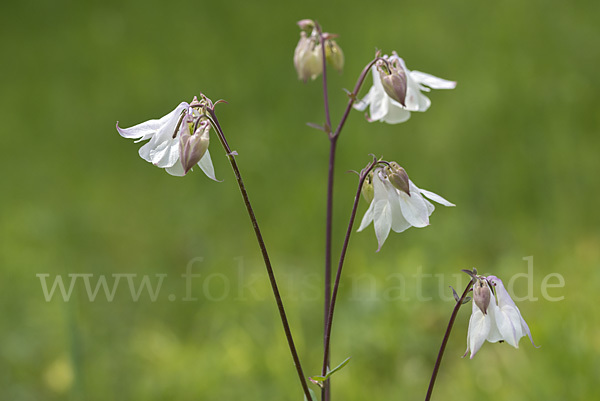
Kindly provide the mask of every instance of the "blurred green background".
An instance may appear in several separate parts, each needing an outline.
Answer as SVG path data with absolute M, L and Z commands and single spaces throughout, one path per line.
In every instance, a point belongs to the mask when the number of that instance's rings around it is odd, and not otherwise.
M 334 122 L 339 120 L 346 101 L 342 88 L 350 88 L 377 48 L 400 53 L 409 67 L 459 82 L 456 90 L 431 92 L 432 108 L 401 125 L 369 124 L 358 111 L 352 113 L 338 146 L 334 255 L 338 255 L 357 180 L 345 171 L 363 168 L 372 153 L 402 163 L 416 184 L 456 202 L 457 208 L 437 208 L 430 227 L 392 234 L 378 254 L 372 227 L 352 237 L 333 333 L 333 364 L 352 356 L 350 364 L 334 377 L 333 394 L 336 400 L 424 399 L 433 363 L 452 308 L 448 284 L 462 290 L 467 278 L 459 270 L 474 267 L 508 280 L 529 270 L 526 257 L 533 257 L 531 276 L 514 280 L 514 292 L 539 348 L 522 339 L 520 349 L 487 342 L 473 360 L 463 359 L 470 304 L 460 312 L 447 349 L 433 400 L 588 400 L 596 397 L 600 363 L 600 321 L 597 306 L 600 281 L 600 226 L 598 174 L 599 124 L 600 3 L 596 1 L 475 1 L 384 2 L 332 1 L 278 2 L 84 1 L 5 1 L 0 7 L 0 88 L 2 190 L 0 197 L 0 303 L 0 398 L 8 400 L 302 400 L 302 396 L 253 234 L 229 165 L 215 139 L 210 147 L 220 184 L 197 172 L 177 179 L 137 157 L 138 145 L 117 135 L 115 121 L 126 127 L 163 115 L 201 91 L 214 100 L 228 100 L 216 110 L 238 160 L 270 250 L 306 374 L 318 374 L 321 357 L 321 297 L 327 139 L 304 123 L 323 121 L 320 81 L 303 84 L 297 80 L 291 59 L 298 38 L 297 19 L 314 18 L 338 37 L 347 59 L 344 74 L 330 73 L 330 96 Z M 165 275 L 154 302 L 145 290 L 135 302 L 124 275 L 111 302 L 101 290 L 91 302 L 80 276 L 67 303 L 57 294 L 46 302 L 38 274 L 46 274 L 49 285 L 60 274 L 68 287 L 70 274 L 89 275 L 93 287 L 101 276 L 112 286 L 115 274 L 128 274 L 137 289 L 145 274 L 154 286 Z M 546 276 L 555 272 L 564 278 L 564 287 L 542 289 Z M 195 275 L 189 295 L 182 276 L 188 265 Z M 360 203 L 359 219 L 368 205 Z M 560 283 L 555 275 L 545 283 Z

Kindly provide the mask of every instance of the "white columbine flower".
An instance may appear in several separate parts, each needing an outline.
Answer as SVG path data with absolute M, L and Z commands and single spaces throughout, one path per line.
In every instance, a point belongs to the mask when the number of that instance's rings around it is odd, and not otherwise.
M 145 160 L 161 168 L 165 168 L 168 173 L 175 176 L 183 176 L 192 168 L 189 163 L 190 159 L 195 165 L 196 159 L 199 167 L 209 178 L 216 180 L 212 163 L 208 149 L 208 131 L 205 126 L 205 117 L 202 117 L 199 111 L 186 102 L 181 102 L 173 111 L 159 119 L 150 120 L 125 129 L 119 127 L 117 122 L 117 130 L 123 138 L 137 139 L 137 142 L 150 139 L 147 143 L 140 148 L 139 155 Z M 196 97 L 191 105 L 198 104 Z M 184 167 L 181 159 L 185 163 L 189 165 Z M 189 149 L 192 144 L 196 149 Z
M 504 287 L 502 281 L 495 276 L 482 277 L 478 276 L 473 288 L 474 295 L 471 319 L 470 317 L 467 339 L 467 349 L 464 356 L 470 352 L 471 360 L 486 340 L 492 343 L 504 341 L 517 349 L 520 338 L 526 335 L 530 338 L 531 342 L 535 346 L 528 326 L 522 317 L 519 310 Z M 495 298 L 489 286 L 494 285 L 497 298 Z
M 402 168 L 395 163 L 389 163 L 394 169 L 401 168 L 405 178 L 405 189 L 399 189 L 402 185 L 391 183 L 390 177 L 393 173 L 389 168 L 375 168 L 372 179 L 373 191 L 373 198 L 357 231 L 361 231 L 373 221 L 378 244 L 378 252 L 389 235 L 390 230 L 400 233 L 412 226 L 421 228 L 429 225 L 429 217 L 436 207 L 423 196 L 445 206 L 456 206 L 437 194 L 418 188 L 408 177 Z
M 357 110 L 363 111 L 370 105 L 370 121 L 380 121 L 392 124 L 401 123 L 407 121 L 410 117 L 410 112 L 417 111 L 423 112 L 427 110 L 431 103 L 430 99 L 420 91 L 430 92 L 430 88 L 437 89 L 452 89 L 456 87 L 456 82 L 442 79 L 429 74 L 418 71 L 412 71 L 408 70 L 403 60 L 395 52 L 390 56 L 385 55 L 383 58 L 391 63 L 398 64 L 403 68 L 405 73 L 407 82 L 406 91 L 405 106 L 390 97 L 386 92 L 381 81 L 380 74 L 375 65 L 371 68 L 373 79 L 373 85 L 365 97 L 357 102 L 354 106 Z

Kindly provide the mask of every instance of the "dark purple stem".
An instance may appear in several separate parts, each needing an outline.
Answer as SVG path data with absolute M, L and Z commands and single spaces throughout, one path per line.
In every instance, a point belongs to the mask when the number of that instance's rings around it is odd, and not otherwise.
M 377 57 L 373 60 L 364 68 L 359 77 L 353 91 L 349 96 L 349 100 L 345 111 L 335 132 L 331 136 L 337 138 L 340 134 L 343 127 L 356 100 L 359 91 L 370 69 L 373 65 L 380 57 Z
M 474 280 L 470 280 L 462 295 L 458 301 L 457 301 L 452 313 L 449 323 L 442 342 L 432 374 L 429 385 L 425 401 L 429 401 L 431 397 L 436 378 L 440 367 L 442 358 L 455 320 L 457 316 L 459 310 L 466 296 L 470 290 Z
M 378 162 L 374 161 L 361 172 L 352 210 L 349 222 L 341 252 L 335 279 L 329 312 L 328 313 L 326 324 L 325 345 L 323 364 L 325 370 L 329 362 L 330 340 L 335 306 L 341 278 L 342 270 L 345 259 L 345 257 L 353 227 L 363 184 L 368 174 Z M 323 375 L 327 373 L 326 371 Z
M 335 132 L 332 133 L 331 128 L 327 85 L 326 64 L 325 45 L 324 40 L 320 26 L 317 23 L 317 29 L 319 33 L 322 53 L 323 71 L 323 88 L 326 123 L 325 129 L 328 135 L 330 142 L 330 146 L 328 170 L 327 200 L 326 209 L 326 234 L 325 265 L 324 300 L 324 362 L 322 368 L 321 374 L 326 375 L 329 364 L 329 356 L 331 324 L 330 316 L 332 316 L 331 309 L 331 265 L 332 243 L 333 213 L 333 198 L 335 159 L 338 138 L 351 110 L 360 89 L 369 70 L 379 57 L 377 57 L 366 66 L 361 73 L 353 91 L 350 96 L 347 106 Z M 322 401 L 330 401 L 330 383 L 327 379 L 323 384 L 322 395 Z M 339 282 L 333 285 L 338 286 Z M 337 288 L 333 290 L 337 293 Z
M 325 40 L 320 25 L 316 22 L 315 27 L 319 35 L 319 39 L 321 47 L 322 65 L 322 78 L 323 94 L 325 114 L 325 130 L 330 140 L 330 147 L 328 173 L 327 198 L 326 211 L 325 256 L 324 279 L 324 310 L 323 314 L 324 318 L 324 330 L 323 335 L 324 349 L 326 345 L 327 320 L 330 307 L 331 293 L 331 260 L 332 238 L 333 200 L 334 174 L 334 167 L 336 147 L 337 140 L 331 136 L 331 120 L 329 106 L 327 76 Z M 330 384 L 328 379 L 323 384 L 321 401 L 330 401 Z M 325 376 L 330 361 L 326 360 L 321 374 Z
M 212 121 L 221 143 L 225 150 L 228 158 L 232 167 L 249 216 L 259 245 L 277 306 L 288 344 L 299 379 L 305 396 L 307 400 L 311 400 L 311 396 L 308 387 L 294 343 L 293 338 L 275 276 L 265 244 L 252 207 L 233 153 L 226 140 L 213 109 L 208 109 Z

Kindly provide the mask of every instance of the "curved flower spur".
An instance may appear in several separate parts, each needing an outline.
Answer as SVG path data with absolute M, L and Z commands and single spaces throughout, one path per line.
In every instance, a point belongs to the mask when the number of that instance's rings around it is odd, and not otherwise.
M 210 100 L 203 96 L 200 102 L 195 96 L 191 103 L 182 102 L 172 111 L 159 119 L 150 120 L 128 128 L 120 128 L 117 121 L 117 130 L 123 138 L 134 139 L 138 142 L 150 139 L 147 143 L 140 148 L 139 155 L 145 160 L 152 163 L 158 167 L 163 168 L 170 174 L 176 176 L 185 176 L 196 164 L 211 179 L 218 181 L 215 176 L 214 169 L 208 148 L 209 142 L 209 133 L 211 126 L 210 120 L 204 110 Z

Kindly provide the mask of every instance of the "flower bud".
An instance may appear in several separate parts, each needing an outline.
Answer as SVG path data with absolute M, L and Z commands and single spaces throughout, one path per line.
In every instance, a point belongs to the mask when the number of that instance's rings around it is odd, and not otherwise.
M 484 315 L 487 314 L 487 309 L 489 305 L 490 301 L 490 290 L 487 283 L 486 279 L 477 278 L 477 279 L 473 286 L 473 300 L 478 308 L 481 310 Z
M 407 79 L 405 71 L 399 64 L 398 60 L 394 60 L 391 62 L 380 60 L 377 64 L 377 69 L 380 74 L 381 81 L 386 94 L 401 104 L 406 107 L 405 101 L 407 89 Z
M 386 169 L 388 179 L 393 186 L 397 189 L 405 193 L 410 196 L 410 189 L 409 178 L 405 170 L 395 162 L 391 162 Z
M 306 31 L 310 31 L 314 29 L 315 25 L 314 21 L 309 19 L 304 19 L 299 21 L 298 20 L 297 24 L 300 28 L 301 29 Z
M 207 120 L 203 120 L 199 124 L 195 132 L 191 136 L 189 133 L 190 129 L 186 129 L 184 133 L 181 134 L 180 141 L 180 154 L 181 162 L 183 166 L 185 175 L 199 162 L 207 151 L 209 144 L 209 136 L 210 124 Z
M 302 31 L 301 33 L 301 37 L 296 47 L 294 55 L 294 63 L 299 79 L 305 82 L 310 78 L 314 80 L 316 78 L 322 73 L 322 57 L 320 44 L 317 38 L 314 36 L 307 37 L 306 32 Z
M 374 197 L 373 175 L 373 171 L 371 171 L 366 177 L 362 187 L 361 192 L 364 198 L 369 204 L 373 201 Z
M 344 55 L 341 49 L 337 43 L 333 39 L 329 39 L 325 41 L 326 61 L 334 68 L 341 73 L 343 69 L 344 63 Z

